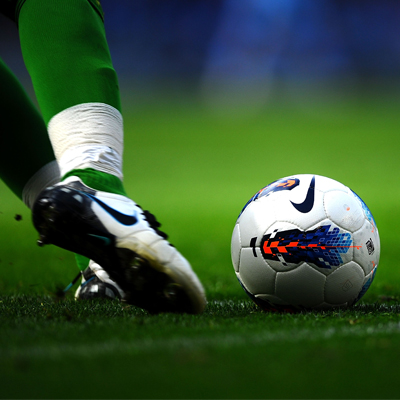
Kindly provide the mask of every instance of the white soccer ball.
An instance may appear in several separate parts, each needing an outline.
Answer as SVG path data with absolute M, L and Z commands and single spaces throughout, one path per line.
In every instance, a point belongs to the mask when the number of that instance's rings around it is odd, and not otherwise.
M 266 310 L 284 310 L 319 309 L 350 306 L 356 303 L 365 293 L 373 281 L 378 266 L 380 253 L 380 242 L 378 230 L 374 218 L 365 203 L 351 189 L 336 181 L 323 176 L 304 174 L 279 179 L 257 192 L 244 207 L 234 227 L 231 244 L 231 256 L 236 275 L 244 290 L 255 303 Z

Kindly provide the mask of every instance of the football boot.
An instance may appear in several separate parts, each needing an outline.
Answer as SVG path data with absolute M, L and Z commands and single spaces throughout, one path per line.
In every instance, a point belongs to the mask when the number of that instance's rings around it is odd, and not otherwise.
M 61 182 L 44 190 L 35 201 L 32 212 L 33 223 L 40 235 L 38 245 L 52 244 L 87 257 L 101 266 L 124 293 L 123 301 L 147 310 L 151 313 L 169 312 L 197 314 L 203 311 L 206 304 L 205 294 L 201 283 L 188 262 L 167 240 L 167 235 L 158 229 L 160 225 L 152 214 L 144 210 L 130 199 L 122 195 L 94 190 L 83 183 L 78 177 L 72 176 Z
M 75 292 L 75 299 L 80 300 L 84 300 L 97 298 L 110 299 L 112 300 L 117 299 L 124 299 L 125 294 L 116 282 L 112 281 L 106 271 L 99 265 L 91 260 L 90 261 L 89 266 L 83 271 L 82 276 L 81 284 Z

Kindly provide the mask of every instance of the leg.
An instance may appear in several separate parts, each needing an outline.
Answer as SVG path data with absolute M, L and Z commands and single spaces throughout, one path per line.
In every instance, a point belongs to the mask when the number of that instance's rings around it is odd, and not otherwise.
M 63 177 L 75 169 L 85 182 L 96 188 L 125 194 L 121 183 L 122 173 L 122 161 L 123 129 L 117 76 L 112 64 L 99 7 L 95 8 L 89 0 L 70 0 L 61 6 L 52 0 L 25 0 L 19 14 L 18 24 L 22 51 L 26 66 L 31 76 L 35 91 Z M 108 177 L 92 170 L 108 173 Z
M 61 184 L 51 187 L 40 196 L 33 209 L 33 221 L 41 236 L 42 243 L 51 243 L 86 256 L 104 268 L 111 279 L 118 283 L 124 293 L 125 300 L 153 312 L 165 311 L 198 313 L 204 309 L 205 303 L 204 291 L 199 280 L 184 257 L 167 242 L 167 236 L 158 229 L 159 225 L 153 216 L 126 197 L 122 182 L 123 129 L 117 78 L 112 65 L 104 31 L 100 7 L 94 7 L 89 0 L 70 0 L 61 6 L 52 0 L 26 0 L 21 9 L 18 22 L 23 53 L 26 65 L 32 79 L 37 97 L 44 116 L 63 180 Z
M 41 116 L 16 78 L 0 59 L 0 83 L 3 94 L 0 98 L 0 109 L 2 113 L 0 120 L 0 177 L 19 198 L 24 200 L 28 207 L 32 207 L 34 201 L 39 193 L 46 187 L 59 181 L 59 171 L 49 139 L 45 124 Z
M 94 2 L 75 0 L 64 2 L 63 7 L 50 0 L 26 0 L 20 8 L 16 8 L 21 46 L 26 66 L 31 76 L 37 98 L 49 132 L 61 169 L 60 173 L 65 178 L 71 175 L 78 175 L 85 183 L 94 188 L 120 194 L 126 194 L 121 181 L 122 175 L 122 118 L 120 114 L 120 101 L 117 77 L 112 64 L 105 35 L 101 7 Z M 88 265 L 90 260 L 77 253 L 76 258 L 79 268 L 83 271 Z M 99 131 L 97 137 L 93 135 L 98 121 L 103 121 L 105 126 L 113 126 L 106 132 Z M 111 141 L 111 147 L 98 146 L 98 143 Z M 100 163 L 95 159 L 108 160 Z M 75 120 L 80 120 L 75 124 L 69 124 Z
M 0 85 L 4 90 L 5 95 L 0 98 L 0 109 L 2 113 L 0 120 L 0 177 L 4 183 L 31 209 L 37 197 L 44 189 L 60 181 L 60 171 L 53 152 L 44 120 L 15 76 L 0 59 Z M 89 260 L 85 257 L 76 254 L 76 259 L 79 269 L 83 270 L 88 266 Z M 106 283 L 108 289 L 112 295 L 107 297 L 122 297 L 118 286 L 110 287 L 110 283 Z

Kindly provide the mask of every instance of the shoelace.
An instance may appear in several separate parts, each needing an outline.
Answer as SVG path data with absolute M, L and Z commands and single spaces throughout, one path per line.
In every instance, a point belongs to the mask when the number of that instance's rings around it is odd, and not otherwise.
M 157 220 L 155 216 L 147 210 L 143 210 L 143 208 L 139 206 L 143 211 L 143 215 L 144 215 L 146 221 L 149 223 L 150 227 L 156 231 L 156 233 L 165 239 L 168 239 L 168 235 L 164 232 L 159 229 L 158 229 L 161 225 Z

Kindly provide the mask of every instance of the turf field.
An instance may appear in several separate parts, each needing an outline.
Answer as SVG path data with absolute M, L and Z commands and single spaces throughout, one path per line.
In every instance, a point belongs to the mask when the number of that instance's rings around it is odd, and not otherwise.
M 214 112 L 195 101 L 166 99 L 139 104 L 125 100 L 125 185 L 132 198 L 156 215 L 174 243 L 191 262 L 205 286 L 209 302 L 205 313 L 199 316 L 171 315 L 152 316 L 141 310 L 114 302 L 74 302 L 70 291 L 65 300 L 57 300 L 53 293 L 67 285 L 77 272 L 72 255 L 54 247 L 37 248 L 29 212 L 0 182 L 0 398 L 398 398 L 400 392 L 399 365 L 400 343 L 400 276 L 398 257 L 398 239 L 400 186 L 396 183 L 400 164 L 399 150 L 400 102 L 393 97 L 371 93 L 362 96 L 329 101 L 278 102 L 254 113 L 234 111 Z M 237 215 L 248 199 L 260 188 L 280 177 L 299 173 L 312 173 L 329 176 L 349 186 L 361 196 L 374 214 L 381 236 L 381 260 L 374 283 L 360 303 L 352 309 L 332 312 L 307 312 L 296 314 L 268 314 L 260 311 L 246 297 L 235 277 L 230 259 L 230 238 Z

